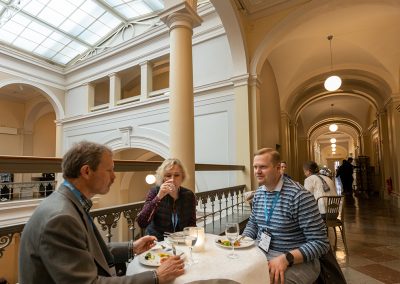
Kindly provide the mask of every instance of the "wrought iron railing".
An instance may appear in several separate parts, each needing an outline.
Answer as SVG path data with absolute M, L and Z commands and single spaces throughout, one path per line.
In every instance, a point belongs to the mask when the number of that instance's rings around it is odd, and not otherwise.
M 229 220 L 234 220 L 237 222 L 245 222 L 249 216 L 250 211 L 245 204 L 244 197 L 245 185 L 219 189 L 200 193 L 196 193 L 198 209 L 198 216 L 197 221 L 199 226 L 205 227 L 206 232 L 217 234 L 223 233 L 223 223 Z M 134 239 L 143 235 L 143 231 L 138 226 L 136 222 L 137 217 L 143 206 L 144 202 L 137 202 L 106 208 L 96 209 L 91 212 L 92 217 L 100 225 L 100 229 L 106 232 L 106 237 L 108 242 L 112 242 L 113 232 L 117 227 L 122 217 L 126 219 L 129 235 L 127 239 Z M 2 257 L 4 251 L 10 244 L 14 235 L 21 233 L 25 224 L 21 224 L 4 227 L 0 229 L 0 257 Z

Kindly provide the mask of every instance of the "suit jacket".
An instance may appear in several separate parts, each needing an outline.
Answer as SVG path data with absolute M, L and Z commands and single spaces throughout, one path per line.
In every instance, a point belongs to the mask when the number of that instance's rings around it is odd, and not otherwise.
M 42 201 L 29 220 L 23 231 L 20 243 L 19 266 L 19 283 L 23 284 L 36 283 L 78 283 L 155 283 L 153 271 L 151 271 L 129 276 L 116 277 L 114 268 L 109 267 L 100 245 L 105 245 L 103 240 L 98 241 L 90 220 L 77 199 L 69 189 L 62 185 L 59 189 Z

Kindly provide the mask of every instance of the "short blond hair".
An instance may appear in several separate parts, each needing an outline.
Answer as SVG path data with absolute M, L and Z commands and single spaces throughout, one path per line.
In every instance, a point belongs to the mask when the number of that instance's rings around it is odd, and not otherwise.
M 261 148 L 255 152 L 254 156 L 257 156 L 266 154 L 270 155 L 271 159 L 271 161 L 274 166 L 280 164 L 281 160 L 280 153 L 272 148 Z
M 159 186 L 163 183 L 164 176 L 166 172 L 174 166 L 177 165 L 181 168 L 182 172 L 182 181 L 184 181 L 186 177 L 186 170 L 185 168 L 179 159 L 173 158 L 169 158 L 165 160 L 164 161 L 158 168 L 155 175 L 156 179 L 156 185 Z

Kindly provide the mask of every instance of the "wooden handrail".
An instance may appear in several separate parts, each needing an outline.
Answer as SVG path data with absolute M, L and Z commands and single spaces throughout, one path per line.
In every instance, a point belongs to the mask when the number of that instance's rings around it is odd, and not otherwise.
M 0 156 L 0 172 L 11 173 L 61 173 L 61 158 L 49 157 L 18 156 L 17 156 Z M 128 160 L 114 160 L 115 172 L 130 172 L 151 171 L 155 171 L 162 162 L 163 161 L 150 161 Z M 246 166 L 240 165 L 209 164 L 208 164 L 195 164 L 195 171 L 244 171 Z

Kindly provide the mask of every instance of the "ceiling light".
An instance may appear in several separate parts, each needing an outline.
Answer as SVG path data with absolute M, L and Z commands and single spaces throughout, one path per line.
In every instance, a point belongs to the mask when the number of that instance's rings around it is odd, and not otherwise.
M 329 125 L 329 129 L 331 132 L 335 132 L 339 129 L 338 128 L 337 124 L 333 123 Z M 331 116 L 333 120 L 333 108 L 334 104 L 331 104 Z
M 332 132 L 333 132 L 337 131 L 338 127 L 336 124 L 332 124 L 329 126 L 329 130 Z
M 335 91 L 339 89 L 342 83 L 342 81 L 340 77 L 336 75 L 331 75 L 325 80 L 324 85 L 325 89 L 328 91 Z M 332 46 L 331 42 L 333 38 L 333 35 L 330 35 L 326 38 L 329 40 L 330 46 L 330 57 L 331 73 L 333 70 L 333 65 Z
M 146 183 L 149 184 L 154 184 L 156 180 L 155 176 L 151 174 L 148 174 L 145 178 Z
M 336 143 L 336 139 L 335 138 L 331 138 L 330 141 L 332 144 Z
M 332 148 L 336 148 L 336 144 L 334 143 L 332 143 L 331 146 Z

